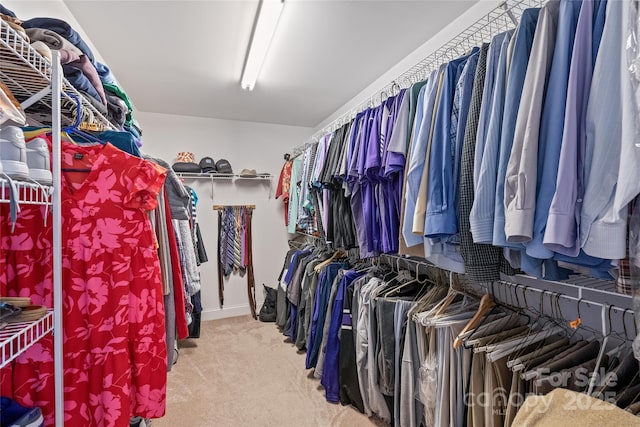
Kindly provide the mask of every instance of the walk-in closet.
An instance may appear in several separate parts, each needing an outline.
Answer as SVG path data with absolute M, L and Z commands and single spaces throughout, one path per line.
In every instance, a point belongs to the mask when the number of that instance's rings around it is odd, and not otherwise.
M 0 1 L 0 427 L 163 427 L 310 426 L 473 427 L 640 426 L 640 202 L 640 0 L 333 0 L 92 0 Z

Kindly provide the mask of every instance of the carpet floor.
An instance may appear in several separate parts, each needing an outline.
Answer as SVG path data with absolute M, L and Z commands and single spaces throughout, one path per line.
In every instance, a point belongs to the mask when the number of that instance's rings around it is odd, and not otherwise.
M 381 420 L 367 417 L 351 407 L 328 403 L 325 399 L 324 390 L 317 379 L 308 378 L 309 371 L 305 370 L 305 353 L 298 354 L 294 345 L 283 342 L 285 338 L 277 329 L 275 324 L 256 321 L 249 316 L 244 316 L 201 323 L 201 338 L 182 342 L 178 361 L 168 375 L 167 408 L 165 417 L 153 420 L 152 427 L 228 427 L 244 426 L 273 427 L 386 426 Z

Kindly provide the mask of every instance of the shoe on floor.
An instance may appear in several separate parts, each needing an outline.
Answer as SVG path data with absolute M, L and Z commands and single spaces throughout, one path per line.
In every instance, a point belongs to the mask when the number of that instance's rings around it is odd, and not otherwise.
M 29 172 L 27 164 L 27 159 L 26 146 L 22 129 L 16 126 L 2 126 L 0 129 L 0 163 L 2 166 L 2 171 L 11 178 L 19 180 L 29 180 Z
M 6 397 L 0 397 L 0 418 L 2 426 L 13 427 L 39 427 L 44 426 L 44 419 L 40 408 L 27 408 Z
M 42 138 L 35 138 L 26 143 L 26 157 L 28 168 L 29 177 L 40 184 L 49 186 L 53 185 L 53 180 L 50 168 L 50 156 L 47 141 Z

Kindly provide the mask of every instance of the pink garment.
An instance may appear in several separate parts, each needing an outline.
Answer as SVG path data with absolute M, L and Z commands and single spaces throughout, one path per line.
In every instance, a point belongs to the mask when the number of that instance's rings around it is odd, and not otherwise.
M 145 211 L 155 208 L 167 171 L 153 163 L 127 154 L 109 144 L 85 147 L 63 142 L 62 168 L 90 169 L 90 172 L 64 172 L 62 182 L 62 259 L 65 427 L 128 426 L 130 417 L 158 418 L 165 414 L 167 362 L 162 281 L 154 232 Z M 2 295 L 31 296 L 33 304 L 52 305 L 51 212 L 45 225 L 42 206 L 25 205 L 18 216 L 15 231 L 11 234 L 8 216 L 9 206 L 3 203 L 0 207 L 0 291 Z M 12 367 L 1 371 L 2 392 L 25 406 L 38 406 L 42 408 L 47 426 L 54 426 L 53 358 L 52 341 L 49 335 L 18 357 Z
M 65 49 L 59 49 L 58 51 L 60 55 L 60 62 L 62 65 L 67 64 L 80 59 L 80 55 L 71 50 Z
M 107 104 L 106 97 L 102 83 L 95 67 L 91 62 L 86 56 L 87 55 L 82 55 L 78 60 L 68 63 L 72 66 L 82 71 L 92 85 L 93 85 L 101 99 L 102 103 L 106 106 Z

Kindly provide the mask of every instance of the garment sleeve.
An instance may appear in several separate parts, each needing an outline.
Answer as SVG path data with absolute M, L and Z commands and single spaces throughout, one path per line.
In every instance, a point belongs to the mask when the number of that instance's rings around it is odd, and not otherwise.
M 626 256 L 627 209 L 615 209 L 614 201 L 619 178 L 618 165 L 622 163 L 621 146 L 623 139 L 623 125 L 622 98 L 624 91 L 621 79 L 613 77 L 620 76 L 621 55 L 622 19 L 621 15 L 623 7 L 621 2 L 607 2 L 607 24 L 604 28 L 598 56 L 595 64 L 586 120 L 585 177 L 585 191 L 581 213 L 580 232 L 580 242 L 585 253 L 592 256 L 609 259 L 621 259 Z
M 529 64 L 524 81 L 521 100 L 516 121 L 512 151 L 508 161 L 505 179 L 504 197 L 505 213 L 505 232 L 507 241 L 516 243 L 531 241 L 533 234 L 533 229 L 537 180 L 538 142 L 542 105 L 547 80 L 552 60 L 557 22 L 553 19 L 550 7 L 557 7 L 556 2 L 550 2 L 546 7 L 542 9 L 534 37 Z
M 163 185 L 167 174 L 166 169 L 152 162 L 145 160 L 132 158 L 128 161 L 136 162 L 131 169 L 132 178 L 129 187 L 129 193 L 123 198 L 124 205 L 130 208 L 138 208 L 144 210 L 151 210 L 156 208 L 157 204 L 157 196 Z
M 286 161 L 281 170 L 276 190 L 275 197 L 277 199 L 282 196 L 284 195 L 284 182 L 286 174 L 286 170 L 288 162 L 287 163 Z
M 582 203 L 582 183 L 580 177 L 583 173 L 578 153 L 584 152 L 585 135 L 583 129 L 592 74 L 592 49 L 591 45 L 593 8 L 593 2 L 583 2 L 576 31 L 576 40 L 584 40 L 584 43 L 574 43 L 568 82 L 567 99 L 558 173 L 556 184 L 556 190 L 551 203 L 543 242 L 547 247 L 555 252 L 574 257 L 578 255 L 580 250 L 576 212 L 579 208 L 575 205 Z

